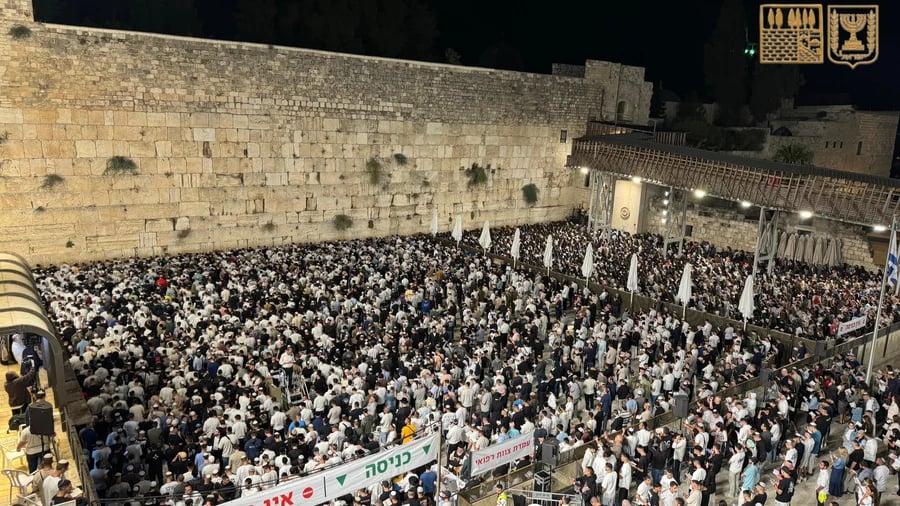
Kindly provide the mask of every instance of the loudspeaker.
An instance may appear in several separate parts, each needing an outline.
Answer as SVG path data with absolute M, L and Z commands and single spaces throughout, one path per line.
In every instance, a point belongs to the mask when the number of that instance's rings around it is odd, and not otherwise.
M 676 417 L 681 418 L 686 418 L 688 415 L 688 409 L 689 403 L 687 395 L 678 393 L 673 396 L 673 410 Z
M 818 358 L 824 358 L 826 354 L 826 341 L 820 340 L 821 341 L 816 341 L 815 346 L 815 356 Z
M 770 378 L 772 370 L 764 366 L 760 371 L 760 385 L 764 388 L 770 387 L 771 382 L 771 378 Z
M 55 434 L 54 427 L 53 412 L 53 408 L 51 404 L 46 402 L 37 402 L 28 406 L 27 410 L 27 414 L 30 425 L 30 431 L 32 435 L 50 436 Z
M 542 445 L 541 452 L 541 463 L 552 466 L 557 466 L 559 458 L 559 444 L 556 438 L 551 437 L 545 439 Z

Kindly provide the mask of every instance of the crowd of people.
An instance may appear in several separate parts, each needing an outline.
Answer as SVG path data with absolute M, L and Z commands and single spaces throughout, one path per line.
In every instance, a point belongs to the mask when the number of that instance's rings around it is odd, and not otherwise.
M 94 421 L 79 432 L 93 485 L 105 502 L 120 504 L 213 505 L 259 493 L 283 481 L 318 471 L 439 429 L 447 446 L 445 465 L 451 473 L 470 480 L 470 452 L 516 437 L 557 440 L 563 453 L 581 445 L 598 446 L 581 461 L 585 472 L 576 488 L 586 501 L 611 506 L 633 501 L 649 505 L 660 483 L 681 482 L 684 473 L 705 501 L 716 491 L 714 478 L 724 459 L 744 451 L 741 476 L 753 461 L 775 460 L 798 413 L 810 412 L 826 437 L 825 421 L 846 416 L 893 446 L 900 432 L 896 417 L 897 378 L 889 370 L 869 396 L 886 407 L 871 412 L 847 392 L 863 393 L 854 357 L 842 358 L 833 368 L 783 372 L 766 400 L 721 399 L 717 394 L 727 387 L 757 376 L 762 368 L 782 366 L 791 355 L 782 343 L 707 323 L 693 327 L 661 308 L 630 314 L 617 294 L 588 292 L 577 286 L 464 251 L 449 242 L 414 236 L 150 258 L 132 258 L 35 270 L 50 316 L 58 327 Z M 336 501 L 361 505 L 448 506 L 452 500 L 447 490 L 439 495 L 435 466 L 428 466 Z M 671 409 L 678 393 L 701 403 L 698 412 L 686 421 L 684 435 L 646 429 L 648 421 Z M 575 248 L 578 227 L 554 224 L 558 265 L 580 265 L 582 248 Z M 613 252 L 639 241 L 651 249 L 652 238 L 617 236 L 598 242 L 598 269 L 613 274 Z M 534 248 L 541 225 L 523 229 L 523 261 Z M 796 462 L 784 465 L 790 479 L 802 479 Z M 527 458 L 496 470 L 495 474 L 532 462 Z M 496 243 L 507 240 L 498 230 Z
M 553 269 L 580 278 L 585 249 L 589 242 L 593 243 L 595 264 L 592 281 L 625 292 L 631 254 L 638 253 L 639 288 L 636 293 L 667 302 L 675 302 L 685 263 L 692 264 L 693 295 L 688 307 L 739 320 L 738 304 L 747 276 L 752 273 L 753 252 L 717 248 L 706 242 L 684 241 L 683 257 L 676 256 L 673 244 L 667 257 L 663 255 L 661 236 L 650 234 L 633 235 L 622 231 L 612 231 L 602 238 L 592 235 L 587 226 L 575 221 L 520 226 L 520 261 L 542 266 L 547 235 L 553 235 Z M 755 280 L 755 313 L 750 322 L 767 328 L 814 339 L 834 338 L 838 324 L 863 315 L 869 316 L 865 330 L 873 330 L 882 274 L 848 264 L 830 267 L 777 258 L 772 274 L 761 268 Z M 514 227 L 504 227 L 491 230 L 492 240 L 491 253 L 510 256 Z M 881 318 L 882 327 L 893 324 L 900 309 L 897 298 L 886 297 Z M 478 234 L 468 234 L 464 239 L 468 245 L 478 248 Z

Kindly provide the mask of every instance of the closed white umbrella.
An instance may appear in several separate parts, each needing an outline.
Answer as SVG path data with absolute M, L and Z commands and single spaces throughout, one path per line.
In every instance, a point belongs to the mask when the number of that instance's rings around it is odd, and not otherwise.
M 796 233 L 792 233 L 788 238 L 783 257 L 788 260 L 793 260 L 795 259 L 794 255 L 797 248 L 798 237 Z
M 511 247 L 511 256 L 514 260 L 514 267 L 520 255 L 520 229 L 516 227 L 514 234 Z
M 462 223 L 462 219 L 459 214 L 456 219 L 452 233 L 452 238 L 459 244 L 462 238 L 463 234 Z
M 767 255 L 772 248 L 771 239 L 772 226 L 771 222 L 766 224 L 762 236 L 758 238 L 758 251 L 760 255 Z
M 754 302 L 754 280 L 752 275 L 748 275 L 746 279 L 744 288 L 739 301 L 738 310 L 742 314 L 744 322 L 744 328 L 746 329 L 748 319 L 752 318 L 755 309 Z
M 638 260 L 637 253 L 634 253 L 631 258 L 629 272 L 626 287 L 631 292 L 630 310 L 633 309 L 633 302 L 634 292 L 638 290 L 639 287 L 638 282 Z
M 683 320 L 685 317 L 687 307 L 692 296 L 692 282 L 691 278 L 692 274 L 692 267 L 690 263 L 686 263 L 684 267 L 682 278 L 676 298 L 683 307 Z
M 594 268 L 594 257 L 592 244 L 588 243 L 581 268 L 581 273 L 585 278 L 587 284 Z
M 430 231 L 433 237 L 437 235 L 439 230 L 438 217 L 438 213 L 436 207 L 433 211 L 433 215 L 431 223 Z
M 835 250 L 836 254 L 836 260 L 835 265 L 841 265 L 844 263 L 842 245 L 842 239 L 838 238 L 835 238 L 836 246 Z
M 807 236 L 806 246 L 804 253 L 804 261 L 811 264 L 814 263 L 815 250 L 815 246 L 816 240 L 813 236 Z
M 489 223 L 487 220 L 484 223 L 483 228 L 481 234 L 479 238 L 479 245 L 481 245 L 485 252 L 485 254 L 491 245 L 491 237 Z
M 813 261 L 816 265 L 820 265 L 824 263 L 825 253 L 825 240 L 821 236 L 816 238 L 813 256 Z
M 790 234 L 784 231 L 779 234 L 779 241 L 777 253 L 778 258 L 785 258 L 785 252 L 788 241 Z
M 543 265 L 548 269 L 548 276 L 552 266 L 553 260 L 553 244 L 552 235 L 548 235 L 546 241 L 545 249 L 543 255 Z
M 805 258 L 806 240 L 806 236 L 798 236 L 797 244 L 796 248 L 794 252 L 794 260 L 803 262 Z

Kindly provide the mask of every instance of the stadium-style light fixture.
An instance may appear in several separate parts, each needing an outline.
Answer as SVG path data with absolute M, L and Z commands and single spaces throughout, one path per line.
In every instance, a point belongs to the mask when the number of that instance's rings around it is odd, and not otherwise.
M 884 232 L 887 230 L 887 226 L 883 225 L 873 225 L 873 231 L 879 233 Z
M 805 220 L 813 217 L 813 212 L 804 210 L 799 212 L 800 217 Z
M 662 202 L 663 205 L 667 205 L 669 204 L 669 200 L 668 199 L 664 199 Z
M 636 176 L 631 178 L 631 181 L 636 184 L 640 184 L 642 181 L 643 180 L 639 177 Z
M 662 214 L 663 216 L 667 215 L 667 210 L 662 210 Z
M 707 195 L 707 192 L 701 189 L 697 189 L 695 190 L 694 191 L 694 195 L 698 198 L 702 199 L 703 198 Z
M 661 221 L 662 224 L 666 224 L 667 221 L 666 218 L 662 218 Z
M 580 167 L 580 172 L 585 175 L 589 173 L 590 169 L 587 167 Z
M 741 201 L 740 204 L 742 208 L 746 209 L 750 207 L 751 207 L 752 204 L 748 201 Z

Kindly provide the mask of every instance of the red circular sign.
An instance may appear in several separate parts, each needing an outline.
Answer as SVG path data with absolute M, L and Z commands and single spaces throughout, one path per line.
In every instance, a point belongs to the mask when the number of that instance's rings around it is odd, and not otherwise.
M 302 490 L 302 497 L 306 499 L 310 499 L 313 495 L 315 490 L 311 487 L 307 487 Z

